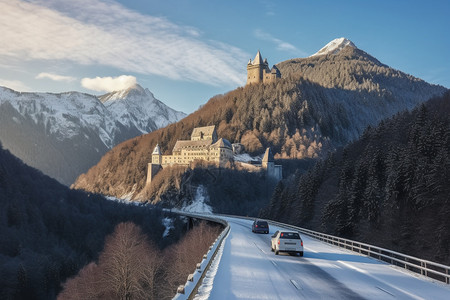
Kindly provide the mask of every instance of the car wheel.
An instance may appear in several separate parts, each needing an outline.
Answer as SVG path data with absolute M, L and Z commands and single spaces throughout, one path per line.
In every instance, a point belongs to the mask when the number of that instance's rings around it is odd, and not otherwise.
M 275 255 L 278 255 L 279 253 L 279 251 L 277 250 L 275 250 Z
M 271 251 L 274 252 L 274 249 L 271 245 Z
M 302 250 L 300 253 L 299 251 L 300 256 L 302 257 L 304 253 Z

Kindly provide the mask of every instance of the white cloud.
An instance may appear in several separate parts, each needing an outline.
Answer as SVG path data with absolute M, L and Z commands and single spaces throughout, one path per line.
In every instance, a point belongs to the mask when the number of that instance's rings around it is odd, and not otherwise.
M 2 41 L 0 49 L 0 63 L 13 59 L 28 61 L 38 60 L 70 62 L 87 65 L 102 65 L 117 68 L 123 71 L 158 75 L 177 80 L 195 81 L 214 85 L 229 84 L 245 84 L 245 64 L 248 54 L 237 48 L 212 41 L 201 39 L 201 32 L 189 26 L 179 26 L 164 18 L 145 15 L 128 9 L 115 1 L 107 0 L 32 0 L 26 1 L 14 0 L 0 1 Z
M 131 86 L 135 85 L 137 82 L 136 77 L 127 75 L 122 75 L 117 77 L 106 77 L 84 78 L 81 81 L 81 85 L 85 88 L 96 91 L 102 91 L 109 92 L 126 89 Z
M 22 82 L 17 80 L 9 80 L 1 79 L 0 77 L 0 86 L 3 86 L 17 91 L 24 92 L 25 92 L 32 90 Z
M 59 75 L 55 74 L 42 72 L 43 73 L 40 73 L 34 78 L 38 79 L 42 79 L 47 78 L 55 81 L 59 81 L 70 82 L 76 80 L 76 78 L 75 77 Z
M 269 34 L 261 30 L 257 29 L 256 31 L 255 29 L 255 34 L 256 38 L 266 41 L 272 42 L 272 43 L 276 44 L 278 50 L 285 51 L 293 53 L 297 55 L 306 56 L 307 54 L 293 45 L 289 43 L 276 38 Z

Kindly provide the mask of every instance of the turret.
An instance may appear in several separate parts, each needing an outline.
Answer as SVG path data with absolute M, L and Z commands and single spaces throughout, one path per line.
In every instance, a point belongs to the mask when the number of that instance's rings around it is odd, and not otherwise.
M 266 57 L 263 61 L 260 51 L 258 51 L 253 61 L 250 59 L 247 65 L 247 84 L 258 83 L 267 83 L 274 82 L 276 79 L 281 78 L 281 74 L 279 70 L 274 65 L 272 69 L 269 69 L 269 65 Z
M 152 164 L 162 165 L 162 156 L 161 151 L 159 145 L 160 144 L 157 144 L 152 153 Z
M 157 144 L 152 153 L 152 162 L 148 164 L 147 177 L 146 184 L 150 184 L 155 175 L 157 174 L 162 167 L 162 156 L 160 148 L 158 144 Z
M 274 157 L 270 148 L 271 147 L 267 148 L 263 157 L 262 162 L 262 167 L 268 170 L 271 169 L 273 169 L 274 165 L 275 162 Z

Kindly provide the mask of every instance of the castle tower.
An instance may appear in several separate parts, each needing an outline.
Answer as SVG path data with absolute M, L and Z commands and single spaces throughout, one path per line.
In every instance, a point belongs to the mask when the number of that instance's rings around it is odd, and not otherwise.
M 275 162 L 274 157 L 270 148 L 270 147 L 266 149 L 266 150 L 262 160 L 262 168 L 266 169 L 268 173 L 269 174 L 273 172 Z
M 162 156 L 161 151 L 159 145 L 160 144 L 157 144 L 152 153 L 152 164 L 156 164 L 161 165 L 162 163 Z
M 268 66 L 267 59 L 263 61 L 260 51 L 258 50 L 254 60 L 250 60 L 248 64 L 247 65 L 247 84 L 255 83 L 259 83 L 263 82 L 264 78 L 264 74 L 266 71 L 270 72 L 270 70 Z
M 162 156 L 160 148 L 158 144 L 157 144 L 152 153 L 152 162 L 148 163 L 148 167 L 146 184 L 150 184 L 155 175 L 157 174 L 162 167 Z
M 275 165 L 275 162 L 273 154 L 270 148 L 267 148 L 262 160 L 262 164 L 261 167 L 266 170 L 266 172 L 267 176 L 272 178 L 278 181 L 282 179 L 282 166 L 280 165 Z
M 277 79 L 281 78 L 281 74 L 279 70 L 275 65 L 270 70 L 267 58 L 263 60 L 259 49 L 253 61 L 250 59 L 247 65 L 247 84 L 258 83 L 268 83 L 275 82 Z

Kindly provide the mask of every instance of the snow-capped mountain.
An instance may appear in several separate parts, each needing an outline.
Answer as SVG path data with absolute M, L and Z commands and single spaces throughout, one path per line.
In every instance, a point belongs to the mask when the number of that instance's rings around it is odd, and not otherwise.
M 156 129 L 164 127 L 185 117 L 187 114 L 173 110 L 160 101 L 156 99 L 152 93 L 147 89 L 142 88 L 140 85 L 135 85 L 125 90 L 112 92 L 99 97 L 100 100 L 105 106 L 119 122 L 130 127 L 134 126 L 143 133 L 147 133 Z
M 342 37 L 343 38 L 338 38 L 333 40 L 326 45 L 317 52 L 315 54 L 311 55 L 311 57 L 320 55 L 333 54 L 338 54 L 341 50 L 347 46 L 349 46 L 353 48 L 356 48 L 355 44 L 351 41 L 347 39 Z
M 96 163 L 104 153 L 120 142 L 154 130 L 183 118 L 185 114 L 172 109 L 153 97 L 152 93 L 137 85 L 124 91 L 120 91 L 99 97 L 79 92 L 71 92 L 55 94 L 51 93 L 20 93 L 5 87 L 0 87 L 0 140 L 4 147 L 28 164 L 55 178 L 66 185 L 70 185 L 76 178 L 80 174 Z M 108 100 L 103 103 L 99 98 Z

